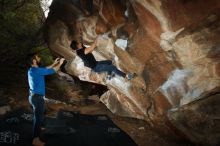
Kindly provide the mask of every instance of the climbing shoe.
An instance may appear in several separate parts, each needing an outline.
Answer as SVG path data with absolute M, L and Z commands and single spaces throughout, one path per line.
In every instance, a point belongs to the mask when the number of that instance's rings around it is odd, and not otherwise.
M 136 73 L 128 73 L 126 76 L 126 77 L 128 80 L 132 80 L 136 75 Z

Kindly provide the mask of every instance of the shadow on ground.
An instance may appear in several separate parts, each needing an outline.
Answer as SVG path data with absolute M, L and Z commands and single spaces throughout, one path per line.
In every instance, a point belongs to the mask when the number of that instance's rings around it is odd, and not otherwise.
M 85 115 L 73 112 L 61 110 L 57 113 L 57 117 L 53 118 L 47 117 L 44 123 L 45 129 L 41 135 L 41 139 L 46 142 L 46 146 L 62 146 L 60 145 L 69 146 L 123 146 L 121 145 L 128 146 L 137 146 L 133 140 L 123 131 L 119 127 L 114 124 L 108 116 L 104 115 Z M 31 141 L 32 115 L 24 110 L 20 109 L 9 113 L 5 115 L 0 118 L 0 145 L 9 146 L 9 145 L 20 146 L 31 146 Z

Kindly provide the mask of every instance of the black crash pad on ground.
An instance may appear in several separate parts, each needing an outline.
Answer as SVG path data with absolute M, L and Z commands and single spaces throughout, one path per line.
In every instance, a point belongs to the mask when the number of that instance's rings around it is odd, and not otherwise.
M 22 109 L 20 109 L 15 111 L 14 111 L 2 116 L 0 116 L 0 146 L 31 146 L 32 136 L 32 114 Z
M 46 146 L 137 146 L 133 140 L 123 131 L 118 127 L 105 115 L 84 115 L 77 113 L 66 111 L 60 110 L 57 114 L 57 118 L 45 118 L 45 124 L 44 122 L 45 130 L 41 134 L 41 139 L 46 142 Z M 0 146 L 31 146 L 32 130 L 32 114 L 22 109 L 20 109 L 9 113 L 3 116 L 0 116 Z
M 46 146 L 63 146 L 61 145 L 70 146 L 137 146 L 133 140 L 123 131 L 118 127 L 105 115 L 84 115 L 72 112 L 66 111 L 62 111 L 62 110 L 57 113 L 57 118 L 47 118 L 45 128 L 46 128 L 42 135 L 42 139 L 46 142 Z

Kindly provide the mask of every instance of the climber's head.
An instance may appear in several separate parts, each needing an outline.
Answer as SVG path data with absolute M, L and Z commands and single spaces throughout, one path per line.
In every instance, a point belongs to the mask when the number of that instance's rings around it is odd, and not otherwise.
M 73 40 L 70 45 L 70 47 L 74 50 L 80 49 L 83 48 L 83 44 L 81 42 Z

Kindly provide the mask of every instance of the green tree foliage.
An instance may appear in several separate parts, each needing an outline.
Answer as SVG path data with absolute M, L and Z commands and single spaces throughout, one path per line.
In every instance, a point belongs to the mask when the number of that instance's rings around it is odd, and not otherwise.
M 38 36 L 40 31 L 43 25 L 45 19 L 43 13 L 42 9 L 41 9 L 39 0 L 0 0 L 0 41 L 1 39 L 0 48 L 0 56 L 1 54 L 0 62 L 14 63 L 20 61 L 22 64 L 22 62 L 27 54 L 36 50 L 36 48 L 43 48 L 43 38 Z M 48 48 L 45 55 L 44 53 L 44 56 L 49 54 L 51 59 L 51 55 L 49 53 Z

